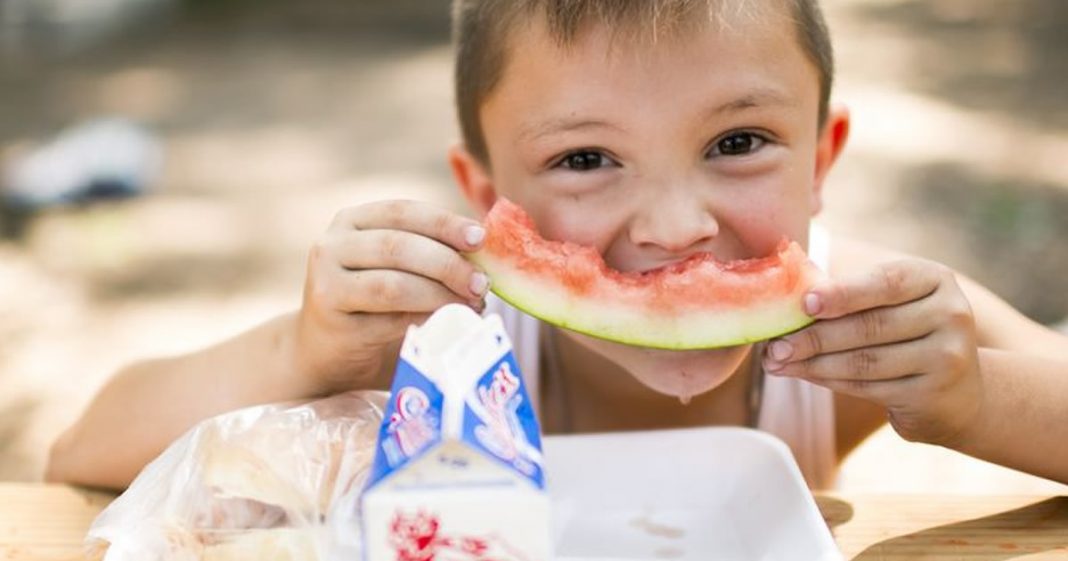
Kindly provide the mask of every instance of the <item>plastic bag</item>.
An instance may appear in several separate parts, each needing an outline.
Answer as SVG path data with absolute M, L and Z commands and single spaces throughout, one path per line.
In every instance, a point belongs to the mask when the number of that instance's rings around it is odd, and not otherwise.
M 359 525 L 356 504 L 370 468 L 387 393 L 381 392 L 352 392 L 309 403 L 257 406 L 205 420 L 170 446 L 162 455 L 146 467 L 127 490 L 96 518 L 87 537 L 89 547 L 98 551 L 107 548 L 103 561 L 213 561 L 255 559 L 262 561 L 360 559 Z

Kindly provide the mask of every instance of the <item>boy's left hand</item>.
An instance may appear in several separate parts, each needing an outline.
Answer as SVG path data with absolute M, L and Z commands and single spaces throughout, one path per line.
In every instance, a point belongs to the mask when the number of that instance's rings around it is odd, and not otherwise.
M 863 398 L 886 406 L 891 424 L 904 439 L 948 446 L 975 419 L 982 400 L 975 327 L 971 309 L 950 268 L 921 259 L 906 259 L 879 265 L 867 274 L 847 278 L 827 280 L 813 288 L 805 298 L 806 312 L 819 321 L 802 330 L 770 342 L 763 363 L 769 374 L 803 378 L 838 392 Z

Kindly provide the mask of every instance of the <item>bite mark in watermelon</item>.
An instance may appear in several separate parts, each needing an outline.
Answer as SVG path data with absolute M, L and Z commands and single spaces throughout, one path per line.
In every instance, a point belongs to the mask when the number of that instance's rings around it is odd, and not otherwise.
M 531 218 L 517 205 L 501 197 L 485 218 L 486 237 L 483 248 L 467 257 L 489 275 L 493 292 L 514 306 L 548 323 L 603 339 L 644 347 L 678 350 L 717 348 L 765 340 L 800 328 L 814 321 L 802 311 L 803 294 L 823 275 L 796 242 L 781 241 L 775 253 L 767 257 L 721 262 L 706 252 L 667 267 L 645 272 L 619 272 L 607 266 L 597 249 L 567 242 L 545 240 L 539 235 Z

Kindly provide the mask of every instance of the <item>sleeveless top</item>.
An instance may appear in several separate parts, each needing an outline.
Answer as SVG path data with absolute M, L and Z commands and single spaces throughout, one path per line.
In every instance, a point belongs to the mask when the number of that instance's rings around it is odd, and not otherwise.
M 762 396 L 757 428 L 781 439 L 789 446 L 809 486 L 817 490 L 833 487 L 837 466 L 833 393 L 828 389 L 800 379 L 764 375 Z M 539 404 L 539 382 L 536 378 L 541 370 L 540 321 L 518 310 L 491 294 L 487 299 L 485 313 L 496 313 L 500 315 L 505 328 L 512 338 L 515 357 L 522 372 L 533 404 Z M 811 260 L 826 271 L 829 263 L 830 238 L 827 231 L 814 223 L 811 229 L 808 254 Z

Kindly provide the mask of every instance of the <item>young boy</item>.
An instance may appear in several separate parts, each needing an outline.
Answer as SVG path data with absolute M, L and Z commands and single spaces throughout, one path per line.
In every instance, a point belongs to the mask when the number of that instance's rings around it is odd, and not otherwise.
M 940 265 L 840 239 L 831 244 L 809 225 L 821 206 L 821 183 L 847 141 L 849 114 L 828 104 L 833 66 L 829 39 L 815 0 L 456 0 L 457 100 L 465 144 L 450 151 L 449 160 L 462 192 L 480 214 L 504 195 L 528 210 L 544 236 L 597 247 L 611 267 L 627 271 L 653 269 L 707 250 L 723 260 L 766 255 L 784 235 L 803 243 L 832 276 L 805 297 L 806 312 L 821 321 L 767 344 L 703 351 L 673 352 L 638 348 L 597 340 L 537 323 L 494 300 L 489 303 L 507 317 L 527 376 L 540 377 L 542 422 L 549 432 L 575 432 L 709 425 L 751 425 L 787 439 L 812 486 L 828 485 L 838 461 L 887 419 L 905 439 L 931 443 L 1056 480 L 1068 482 L 1068 340 L 1024 318 L 983 288 Z M 111 488 L 126 486 L 142 466 L 191 425 L 210 415 L 250 404 L 318 396 L 349 389 L 386 387 L 405 328 L 447 302 L 463 302 L 482 310 L 488 280 L 460 255 L 478 248 L 484 234 L 477 222 L 416 202 L 390 201 L 343 210 L 310 254 L 303 308 L 199 353 L 132 366 L 117 375 L 54 448 L 48 478 Z M 678 396 L 695 396 L 687 406 Z

